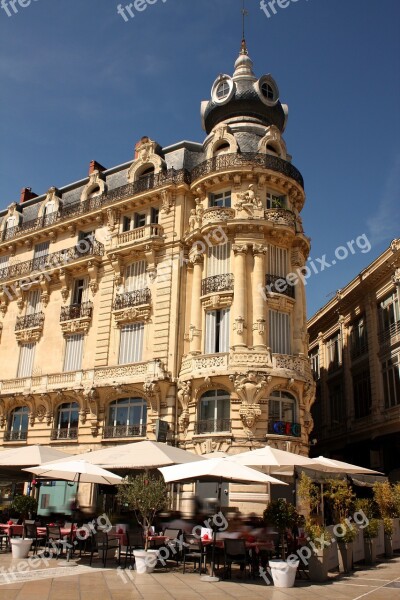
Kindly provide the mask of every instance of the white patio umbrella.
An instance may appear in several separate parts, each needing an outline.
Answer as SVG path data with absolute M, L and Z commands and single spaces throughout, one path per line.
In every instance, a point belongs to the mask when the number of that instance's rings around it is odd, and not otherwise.
M 341 461 L 324 457 L 320 455 L 319 457 L 311 459 L 315 467 L 310 466 L 309 468 L 326 472 L 339 473 L 357 474 L 384 475 L 380 472 Z
M 270 447 L 265 445 L 265 447 L 250 451 L 234 455 L 230 455 L 226 460 L 232 462 L 242 465 L 263 467 L 269 473 L 285 475 L 292 475 L 296 466 L 302 466 L 310 468 L 316 468 L 315 464 L 310 458 L 294 453 Z
M 93 483 L 109 485 L 116 485 L 122 482 L 122 477 L 95 465 L 91 464 L 84 460 L 69 460 L 71 461 L 60 463 L 49 463 L 39 466 L 22 469 L 44 478 L 57 479 L 76 482 L 78 488 L 80 482 L 85 483 Z
M 23 447 L 0 451 L 0 467 L 9 467 L 20 466 L 18 467 L 37 465 L 60 459 L 64 459 L 67 460 L 71 458 L 71 455 L 53 448 L 39 445 L 29 445 Z

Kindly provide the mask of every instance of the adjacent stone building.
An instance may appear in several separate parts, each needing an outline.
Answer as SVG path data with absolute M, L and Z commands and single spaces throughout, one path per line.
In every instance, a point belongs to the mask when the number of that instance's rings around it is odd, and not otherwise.
M 202 103 L 201 113 L 206 136 L 204 143 L 180 142 L 164 148 L 146 136 L 136 144 L 134 159 L 110 169 L 92 161 L 87 178 L 60 189 L 53 187 L 41 197 L 24 188 L 20 201 L 2 212 L 0 228 L 0 331 L 0 443 L 7 447 L 16 444 L 53 444 L 72 452 L 146 438 L 155 439 L 158 419 L 169 423 L 169 442 L 200 454 L 216 450 L 232 453 L 268 444 L 308 455 L 308 437 L 313 425 L 310 411 L 315 387 L 307 354 L 306 308 L 302 273 L 309 251 L 309 240 L 304 233 L 300 215 L 305 199 L 302 174 L 294 167 L 282 136 L 287 122 L 287 107 L 280 102 L 277 84 L 269 74 L 257 79 L 244 41 L 232 76 L 220 74 L 212 86 L 211 99 Z M 238 493 L 235 502 L 258 496 Z
M 313 455 L 322 454 L 382 471 L 394 479 L 400 480 L 400 240 L 393 241 L 389 248 L 365 269 L 309 320 L 308 327 L 310 338 L 310 356 L 316 383 L 316 399 L 313 409 L 315 428 L 311 436 L 318 441 L 312 448 Z

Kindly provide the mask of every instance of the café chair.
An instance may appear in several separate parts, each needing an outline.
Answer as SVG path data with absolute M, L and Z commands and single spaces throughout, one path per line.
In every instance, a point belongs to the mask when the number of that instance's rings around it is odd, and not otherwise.
M 129 557 L 130 562 L 134 561 L 134 550 L 144 549 L 145 543 L 143 532 L 130 533 L 126 532 L 127 545 L 121 545 L 120 550 L 120 558 L 125 557 L 124 569 L 127 565 L 128 557 Z
M 41 544 L 46 542 L 46 534 L 38 534 L 38 529 L 34 521 L 32 522 L 28 521 L 24 521 L 23 528 L 23 537 L 33 540 L 32 546 L 33 554 L 36 554 L 38 548 Z
M 102 531 L 98 531 L 92 535 L 92 539 L 90 561 L 90 565 L 92 564 L 93 556 L 96 551 L 101 558 L 103 563 L 105 569 L 108 556 L 108 552 L 111 550 L 118 550 L 118 562 L 120 562 L 121 548 L 119 538 L 112 537 L 108 535 L 108 533 Z
M 249 559 L 247 553 L 245 541 L 241 539 L 224 539 L 224 552 L 225 570 L 226 576 L 232 577 L 232 564 L 236 564 L 240 565 L 240 569 L 245 571 L 244 572 L 246 576 L 246 570 L 250 565 Z
M 192 562 L 195 571 L 197 562 L 199 566 L 199 572 L 201 576 L 202 572 L 202 566 L 204 571 L 206 571 L 206 551 L 203 545 L 201 540 L 196 536 L 192 534 L 183 534 L 184 541 L 183 554 L 183 573 L 185 573 L 186 566 L 186 562 Z
M 62 538 L 61 534 L 61 530 L 60 526 L 48 525 L 46 527 L 46 533 L 45 552 L 51 553 L 51 549 L 56 549 L 56 558 L 58 559 L 62 553 L 63 547 L 66 543 Z

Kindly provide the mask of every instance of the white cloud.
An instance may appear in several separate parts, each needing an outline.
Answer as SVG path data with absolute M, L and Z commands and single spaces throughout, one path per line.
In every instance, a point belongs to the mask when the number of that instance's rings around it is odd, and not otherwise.
M 377 211 L 366 221 L 370 232 L 370 243 L 374 245 L 387 241 L 391 241 L 394 237 L 399 237 L 400 207 L 400 155 L 398 155 L 389 174 L 380 199 L 377 205 Z

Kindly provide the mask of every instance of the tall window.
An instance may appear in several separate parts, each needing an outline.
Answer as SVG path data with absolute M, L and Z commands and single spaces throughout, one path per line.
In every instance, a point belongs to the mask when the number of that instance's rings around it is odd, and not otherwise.
M 346 421 L 347 417 L 346 414 L 346 409 L 343 392 L 343 387 L 341 383 L 334 383 L 329 386 L 329 401 L 330 409 L 331 425 L 336 426 Z
M 77 439 L 79 420 L 79 404 L 75 402 L 70 403 L 65 403 L 60 405 L 57 412 L 57 429 L 53 433 L 53 439 Z
M 123 231 L 126 232 L 138 228 L 146 226 L 146 213 L 135 213 L 132 215 L 128 215 L 123 217 Z
M 41 294 L 40 290 L 33 290 L 29 292 L 27 300 L 26 316 L 28 316 L 36 314 L 41 311 Z
M 267 209 L 269 209 L 284 208 L 286 204 L 286 197 L 285 195 L 281 195 L 277 192 L 272 191 L 268 191 L 266 195 L 266 203 Z
M 119 357 L 119 364 L 126 364 L 140 362 L 142 362 L 144 333 L 144 323 L 132 323 L 121 327 Z
M 49 252 L 49 248 L 50 242 L 46 241 L 36 245 L 35 244 L 34 251 L 33 263 L 32 268 L 33 270 L 40 269 L 40 267 L 44 265 L 45 259 Z
M 129 292 L 139 290 L 146 288 L 147 284 L 146 261 L 142 259 L 141 261 L 137 261 L 127 266 L 125 270 L 125 292 Z
M 26 440 L 27 436 L 29 421 L 29 409 L 26 405 L 22 407 L 19 407 L 13 410 L 10 416 L 9 421 L 9 425 L 7 435 L 4 436 L 7 441 L 13 441 Z
M 328 369 L 333 370 L 337 369 L 341 366 L 342 362 L 342 351 L 341 336 L 339 332 L 329 339 L 326 344 L 327 360 Z
M 229 352 L 230 324 L 230 309 L 224 309 L 222 310 L 218 310 L 206 312 L 205 341 L 205 353 L 210 354 L 226 352 Z
M 316 379 L 320 379 L 320 373 L 319 352 L 319 348 L 317 347 L 311 351 L 309 357 L 310 359 L 312 372 L 313 372 Z
M 273 353 L 284 354 L 291 354 L 291 337 L 290 314 L 269 309 L 269 346 Z
M 54 200 L 48 202 L 47 203 L 44 209 L 43 218 L 43 225 L 45 226 L 51 224 L 55 221 L 56 211 L 56 205 Z
M 368 343 L 366 325 L 364 317 L 360 317 L 352 326 L 350 336 L 350 349 L 352 358 L 356 358 L 367 352 L 368 348 Z
M 382 367 L 383 378 L 384 386 L 385 408 L 389 408 L 400 405 L 400 353 L 390 357 L 387 361 L 383 362 Z
M 371 413 L 371 394 L 370 375 L 368 369 L 359 373 L 353 374 L 353 391 L 355 415 L 355 419 L 363 418 Z
M 230 208 L 231 206 L 231 191 L 229 190 L 230 191 L 226 191 L 215 194 L 210 194 L 209 200 L 210 204 L 210 207 L 221 207 Z
M 121 437 L 142 436 L 146 436 L 147 410 L 147 404 L 145 400 L 141 398 L 124 398 L 114 401 L 109 405 L 108 416 L 108 425 L 105 432 L 105 437 Z
M 207 264 L 207 277 L 226 274 L 230 273 L 230 267 L 231 245 L 230 243 L 223 243 L 225 244 L 220 244 L 210 247 L 208 251 Z
M 68 372 L 77 371 L 81 370 L 82 364 L 83 352 L 84 334 L 73 334 L 65 337 L 66 343 L 65 350 L 64 365 L 63 372 Z
M 296 420 L 296 400 L 294 396 L 287 392 L 283 391 L 273 391 L 269 399 L 269 420 L 275 422 L 281 421 L 289 423 L 294 423 Z
M 384 332 L 388 331 L 394 325 L 400 321 L 400 314 L 399 299 L 397 291 L 394 291 L 393 293 L 380 303 L 379 309 L 380 315 L 381 331 Z
M 18 368 L 17 375 L 18 378 L 30 377 L 32 375 L 34 362 L 36 343 L 29 343 L 27 344 L 21 344 L 20 349 Z
M 199 421 L 197 424 L 197 433 L 204 433 L 230 431 L 231 426 L 230 417 L 230 397 L 228 393 L 223 390 L 213 390 L 204 394 L 200 399 L 199 414 Z
M 267 269 L 267 273 L 272 275 L 281 277 L 286 278 L 289 271 L 289 258 L 287 249 L 272 245 L 268 245 L 267 259 L 268 263 Z
M 159 222 L 159 209 L 154 207 L 151 208 L 150 216 L 150 220 L 151 224 L 158 224 Z
M 9 264 L 9 256 L 7 255 L 5 256 L 0 256 L 0 272 L 4 269 L 8 268 Z
M 76 279 L 74 283 L 74 289 L 72 299 L 72 304 L 77 305 L 87 302 L 88 298 L 88 281 L 87 277 L 82 279 Z

